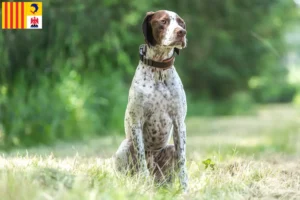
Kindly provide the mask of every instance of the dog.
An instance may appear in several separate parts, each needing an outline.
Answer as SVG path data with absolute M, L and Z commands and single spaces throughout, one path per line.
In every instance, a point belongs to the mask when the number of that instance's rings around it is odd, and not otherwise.
M 174 12 L 165 10 L 159 10 L 159 11 L 147 13 L 142 24 L 142 29 L 146 44 L 140 45 L 140 60 L 135 73 L 129 92 L 128 102 L 125 115 L 125 125 L 126 139 L 122 142 L 114 156 L 115 162 L 115 166 L 118 171 L 130 171 L 136 173 L 140 173 L 148 177 L 151 173 L 157 181 L 168 182 L 173 180 L 173 174 L 177 174 L 182 189 L 187 192 L 188 186 L 188 177 L 186 167 L 186 131 L 185 120 L 187 109 L 186 95 L 181 81 L 177 72 L 174 66 L 175 54 L 179 54 L 179 51 L 187 46 L 186 31 L 186 25 L 183 19 Z M 167 144 L 173 134 L 174 145 Z

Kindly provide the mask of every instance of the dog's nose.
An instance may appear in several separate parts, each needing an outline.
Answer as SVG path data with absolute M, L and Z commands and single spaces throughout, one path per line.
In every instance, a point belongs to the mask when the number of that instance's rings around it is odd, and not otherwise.
M 186 30 L 182 29 L 181 29 L 177 32 L 177 36 L 180 37 L 184 37 L 186 34 Z

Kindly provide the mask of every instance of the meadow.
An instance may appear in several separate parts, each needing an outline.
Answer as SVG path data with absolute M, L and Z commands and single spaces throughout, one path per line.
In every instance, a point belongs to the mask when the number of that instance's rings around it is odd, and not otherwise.
M 172 186 L 160 187 L 150 179 L 144 180 L 138 177 L 128 177 L 114 173 L 112 162 L 110 158 L 124 137 L 117 134 L 78 142 L 59 142 L 52 146 L 43 146 L 24 149 L 15 149 L 9 152 L 2 152 L 0 158 L 0 188 L 1 200 L 28 200 L 43 199 L 48 200 L 57 199 L 91 199 L 115 200 L 122 199 L 226 199 L 300 199 L 300 128 L 299 124 L 300 118 L 299 108 L 289 105 L 269 105 L 258 108 L 258 113 L 245 116 L 203 117 L 190 117 L 186 120 L 188 137 L 187 144 L 188 169 L 190 184 L 188 194 L 180 194 L 177 180 Z

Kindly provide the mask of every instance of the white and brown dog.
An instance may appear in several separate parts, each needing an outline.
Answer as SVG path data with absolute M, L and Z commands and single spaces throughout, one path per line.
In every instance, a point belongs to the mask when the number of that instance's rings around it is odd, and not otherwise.
M 178 174 L 180 183 L 183 190 L 186 191 L 188 186 L 188 178 L 186 168 L 186 131 L 185 120 L 187 109 L 186 98 L 182 83 L 174 67 L 174 54 L 179 52 L 180 49 L 185 48 L 187 44 L 186 35 L 186 26 L 184 21 L 176 13 L 164 10 L 147 13 L 142 26 L 143 33 L 147 44 L 140 46 L 140 61 L 135 73 L 129 93 L 128 103 L 125 118 L 125 125 L 126 139 L 122 142 L 114 157 L 117 170 L 129 170 L 132 172 L 140 172 L 146 175 L 153 174 L 158 181 L 171 180 L 173 171 Z M 168 145 L 169 139 L 173 134 L 174 145 Z

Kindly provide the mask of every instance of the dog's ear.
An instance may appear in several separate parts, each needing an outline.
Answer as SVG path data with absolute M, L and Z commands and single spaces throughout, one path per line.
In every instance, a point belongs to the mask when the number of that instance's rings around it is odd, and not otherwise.
M 154 14 L 154 12 L 150 11 L 152 12 L 147 12 L 143 22 L 142 25 L 142 29 L 144 36 L 145 42 L 149 45 L 155 46 L 156 42 L 153 36 L 152 29 L 150 22 L 151 19 Z
M 177 54 L 178 55 L 179 55 L 180 49 L 176 48 L 174 48 L 174 50 Z

